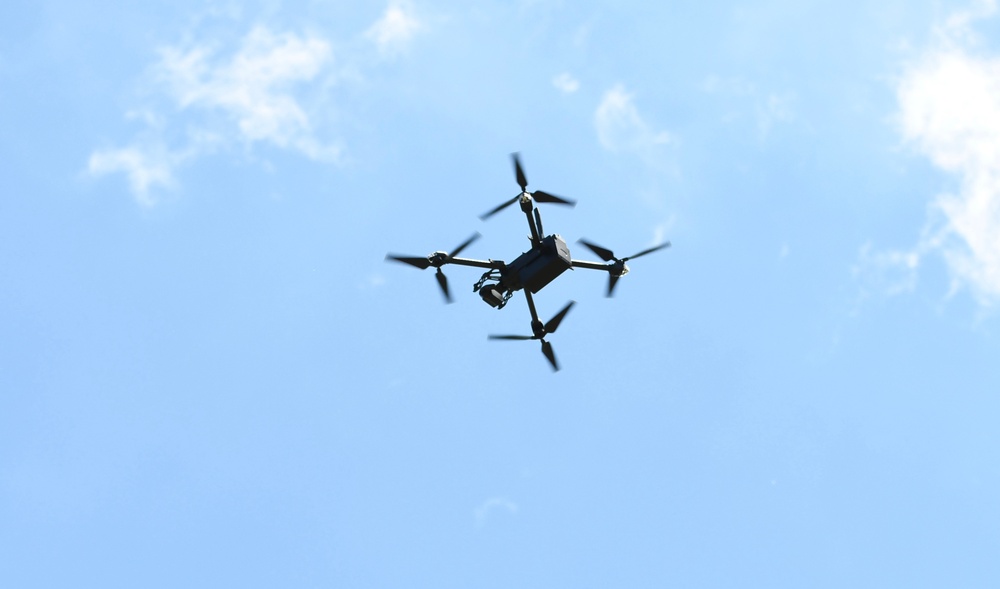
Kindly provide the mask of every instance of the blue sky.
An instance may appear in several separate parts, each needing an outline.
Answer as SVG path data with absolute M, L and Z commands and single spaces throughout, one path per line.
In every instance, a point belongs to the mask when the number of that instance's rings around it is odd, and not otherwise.
M 943 587 L 994 587 L 1000 577 L 1000 464 L 997 305 L 1000 301 L 1000 17 L 995 1 L 677 3 L 524 1 L 516 2 L 23 2 L 0 7 L 0 463 L 0 585 L 12 587 Z M 456 303 L 444 306 L 431 272 L 384 262 L 386 252 L 423 255 L 483 234 L 463 255 L 510 260 L 526 249 L 524 218 L 513 209 L 481 222 L 477 216 L 518 193 L 508 154 L 519 151 L 532 187 L 576 199 L 576 208 L 544 207 L 545 228 L 563 235 L 577 258 L 594 259 L 576 240 L 583 237 L 627 255 L 669 238 L 674 247 L 635 261 L 611 300 L 603 297 L 607 277 L 583 270 L 565 274 L 535 297 L 543 319 L 578 301 L 551 340 L 564 370 L 552 374 L 534 342 L 487 342 L 487 333 L 528 333 L 528 312 L 520 294 L 498 313 L 471 292 L 477 269 L 446 267 Z

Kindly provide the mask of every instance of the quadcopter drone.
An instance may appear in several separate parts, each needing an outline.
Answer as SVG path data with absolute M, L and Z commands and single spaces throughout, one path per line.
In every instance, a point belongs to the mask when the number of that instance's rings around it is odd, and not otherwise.
M 542 351 L 554 370 L 560 370 L 551 345 L 544 337 L 554 332 L 575 302 L 571 301 L 548 322 L 541 323 L 531 294 L 536 294 L 566 270 L 580 268 L 607 271 L 609 276 L 607 296 L 612 296 L 618 280 L 630 271 L 625 262 L 670 246 L 669 241 L 624 258 L 617 258 L 612 251 L 582 239 L 581 243 L 602 259 L 604 263 L 577 260 L 572 259 L 566 242 L 557 233 L 545 237 L 540 212 L 534 203 L 550 203 L 574 206 L 576 202 L 539 190 L 530 193 L 527 188 L 528 183 L 517 154 L 512 154 L 517 182 L 521 190 L 518 195 L 480 216 L 483 221 L 516 202 L 526 216 L 530 231 L 531 248 L 509 263 L 499 260 L 479 260 L 457 257 L 460 252 L 481 236 L 478 232 L 450 252 L 437 251 L 425 257 L 401 256 L 387 253 L 386 258 L 422 269 L 436 268 L 435 276 L 447 303 L 452 302 L 447 279 L 440 267 L 451 264 L 488 269 L 472 287 L 489 306 L 499 309 L 504 307 L 516 291 L 523 290 L 531 316 L 532 335 L 488 335 L 490 340 L 540 340 Z

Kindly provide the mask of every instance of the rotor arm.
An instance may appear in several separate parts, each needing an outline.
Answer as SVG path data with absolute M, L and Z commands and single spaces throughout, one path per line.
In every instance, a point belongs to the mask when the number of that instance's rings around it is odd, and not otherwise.
M 537 245 L 541 241 L 540 228 L 536 224 L 535 219 L 532 214 L 533 210 L 538 211 L 534 209 L 532 201 L 529 198 L 526 205 L 522 205 L 522 208 L 526 216 L 531 234 L 532 244 Z
M 572 268 L 580 268 L 596 270 L 611 271 L 614 265 L 613 263 L 602 263 L 587 261 L 575 260 L 571 260 Z
M 571 260 L 571 264 L 573 268 L 581 268 L 607 271 L 609 275 L 608 287 L 606 296 L 611 296 L 618 280 L 628 272 L 628 268 L 625 264 L 623 260 L 601 263 L 575 260 Z
M 541 327 L 541 323 L 538 317 L 535 305 L 530 291 L 526 287 L 523 291 L 525 295 L 531 316 L 532 320 L 532 324 L 533 332 L 537 326 Z
M 487 260 L 489 261 L 462 258 L 450 257 L 443 263 L 491 269 L 501 269 L 505 266 L 504 262 L 496 260 Z

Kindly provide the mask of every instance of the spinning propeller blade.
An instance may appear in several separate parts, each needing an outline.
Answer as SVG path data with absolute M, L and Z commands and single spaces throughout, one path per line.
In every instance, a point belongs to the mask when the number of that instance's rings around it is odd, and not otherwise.
M 400 256 L 392 254 L 387 254 L 386 259 L 401 262 L 421 269 L 425 269 L 432 266 L 436 268 L 435 277 L 442 291 L 447 303 L 453 302 L 448 284 L 447 278 L 441 270 L 441 266 L 447 263 L 482 235 L 477 232 L 454 249 L 451 253 L 441 252 L 436 252 L 424 258 L 408 256 Z
M 670 247 L 671 243 L 669 241 L 664 243 L 645 250 L 641 252 L 625 258 L 623 258 L 623 261 L 626 261 L 637 258 L 642 256 L 665 248 Z
M 435 275 L 447 303 L 452 303 L 453 301 L 449 291 L 448 282 L 446 277 L 439 267 L 437 269 Z
M 530 336 L 518 335 L 488 335 L 488 340 L 514 340 L 518 341 L 531 340 L 541 340 L 542 351 L 552 366 L 553 370 L 558 371 L 559 367 L 555 357 L 553 349 L 550 343 L 544 339 L 546 335 L 554 333 L 568 312 L 576 302 L 571 300 L 567 305 L 546 323 L 540 327 L 532 328 L 537 330 L 535 335 Z
M 518 201 L 521 195 L 518 195 L 513 198 L 505 202 L 486 213 L 480 215 L 480 220 L 485 220 L 510 205 Z
M 514 163 L 517 183 L 520 187 L 522 191 L 526 191 L 526 189 L 528 182 L 519 161 L 519 154 L 515 152 L 511 154 Z
M 620 277 L 613 274 L 609 274 L 609 279 L 607 292 L 606 297 L 612 297 L 614 289 Z
M 619 261 L 623 262 L 643 256 L 665 248 L 670 247 L 671 243 L 668 241 L 659 245 L 652 247 L 635 254 L 620 259 L 615 256 L 612 251 L 605 248 L 580 238 L 579 242 L 587 247 L 605 261 Z
M 578 242 L 587 247 L 603 260 L 608 262 L 616 259 L 610 250 L 589 242 L 583 239 L 579 239 Z
M 431 265 L 429 258 L 410 257 L 387 254 L 386 260 L 393 260 L 414 266 L 420 269 L 425 269 Z
M 575 201 L 556 196 L 539 190 L 532 193 L 534 200 L 538 202 L 561 204 L 572 206 L 575 206 Z
M 544 330 L 546 334 L 555 333 L 560 323 L 575 303 L 575 301 L 570 301 L 565 307 L 544 325 Z
M 560 204 L 575 206 L 575 201 L 550 194 L 543 191 L 536 191 L 528 194 L 537 202 Z M 519 154 L 516 152 L 511 154 L 514 165 L 516 180 L 521 189 L 522 193 L 527 192 L 528 181 L 519 160 Z M 521 193 L 513 198 L 499 205 L 486 213 L 480 215 L 480 219 L 485 220 L 505 208 L 515 203 L 521 198 Z
M 555 357 L 554 352 L 550 343 L 543 340 L 542 343 L 542 351 L 545 356 L 549 361 L 554 371 L 558 371 L 559 367 Z
M 618 259 L 611 250 L 584 240 L 580 238 L 579 242 L 588 248 L 606 262 L 612 262 L 608 265 L 609 275 L 609 279 L 607 293 L 606 297 L 611 297 L 617 284 L 618 279 L 628 271 L 625 262 L 668 247 L 672 244 L 669 241 L 642 251 L 634 255 Z
M 456 257 L 459 253 L 469 245 L 481 237 L 481 233 L 477 232 L 460 245 L 455 248 L 448 256 L 450 258 Z
M 455 257 L 464 249 L 481 237 L 481 233 L 477 232 L 458 246 L 441 261 L 436 266 L 436 278 L 446 300 L 449 304 L 453 302 L 448 284 L 447 278 L 441 270 L 441 265 L 445 264 L 449 260 Z

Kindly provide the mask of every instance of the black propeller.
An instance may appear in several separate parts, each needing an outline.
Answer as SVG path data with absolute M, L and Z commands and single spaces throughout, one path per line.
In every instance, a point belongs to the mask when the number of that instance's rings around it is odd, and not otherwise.
M 535 334 L 530 336 L 520 335 L 489 335 L 487 339 L 494 340 L 540 340 L 542 352 L 550 363 L 554 371 L 558 371 L 559 367 L 555 357 L 554 352 L 550 343 L 543 338 L 547 335 L 555 333 L 561 322 L 571 308 L 576 302 L 571 300 L 564 308 L 551 319 L 544 324 L 537 320 L 532 322 L 532 329 Z
M 401 256 L 390 254 L 385 255 L 387 260 L 393 260 L 423 269 L 430 267 L 435 267 L 436 271 L 435 276 L 447 303 L 453 302 L 451 297 L 447 279 L 441 269 L 441 267 L 459 254 L 464 249 L 473 242 L 478 239 L 481 235 L 477 232 L 464 242 L 455 248 L 451 253 L 443 252 L 436 252 L 426 257 Z
M 628 273 L 629 270 L 625 262 L 665 248 L 671 245 L 669 241 L 624 258 L 618 259 L 612 251 L 598 245 L 589 242 L 581 238 L 578 242 L 587 247 L 603 260 L 607 262 L 614 262 L 609 267 L 609 280 L 607 294 L 606 296 L 611 297 L 618 280 L 622 276 Z
M 509 200 L 504 202 L 488 212 L 479 217 L 484 220 L 521 199 L 524 194 L 528 194 L 531 198 L 537 202 L 561 204 L 575 206 L 575 201 L 563 198 L 540 190 L 529 193 L 527 189 L 528 182 L 520 163 L 518 153 L 512 153 L 515 170 L 516 180 L 521 189 L 521 193 Z
M 514 163 L 517 182 L 523 192 L 526 191 L 528 183 L 519 160 L 519 154 L 515 152 L 511 154 Z

